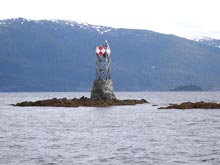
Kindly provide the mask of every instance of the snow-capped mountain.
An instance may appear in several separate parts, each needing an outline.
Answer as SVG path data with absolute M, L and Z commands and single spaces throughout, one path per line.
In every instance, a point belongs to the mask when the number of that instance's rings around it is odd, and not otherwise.
M 89 91 L 95 76 L 96 61 L 95 48 L 98 44 L 102 44 L 105 40 L 109 41 L 111 49 L 112 71 L 112 77 L 115 90 L 121 90 L 125 91 L 132 90 L 168 90 L 183 85 L 195 85 L 199 86 L 205 90 L 220 90 L 220 55 L 220 49 L 183 38 L 172 35 L 168 35 L 146 30 L 122 29 L 93 25 L 71 21 L 59 20 L 30 20 L 19 18 L 17 19 L 0 20 L 0 91 Z
M 208 37 L 195 37 L 197 38 L 193 38 L 193 40 L 206 45 L 218 48 L 220 48 L 220 40 Z
M 49 23 L 49 22 L 66 27 L 68 27 L 84 29 L 92 31 L 96 31 L 101 34 L 103 34 L 112 30 L 114 29 L 110 27 L 108 27 L 97 25 L 93 25 L 86 23 L 73 21 L 67 20 L 51 19 L 53 20 L 33 20 L 21 18 L 14 18 L 12 19 L 0 20 L 0 25 L 4 25 L 7 26 L 16 23 L 18 23 L 22 25 L 27 23 L 38 24 L 44 25 Z

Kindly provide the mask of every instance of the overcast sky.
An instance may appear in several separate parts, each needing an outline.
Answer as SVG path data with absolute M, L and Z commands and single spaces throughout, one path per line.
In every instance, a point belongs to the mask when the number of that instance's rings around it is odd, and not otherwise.
M 146 29 L 168 34 L 173 34 L 185 37 L 198 36 L 208 36 L 220 39 L 220 0 L 0 0 L 0 19 L 23 17 L 29 19 L 59 19 L 72 20 L 82 22 L 86 22 L 90 24 L 102 25 L 120 28 L 125 28 Z

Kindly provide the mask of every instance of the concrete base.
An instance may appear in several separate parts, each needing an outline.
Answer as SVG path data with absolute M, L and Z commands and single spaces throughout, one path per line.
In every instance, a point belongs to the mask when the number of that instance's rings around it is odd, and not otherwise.
M 116 99 L 116 96 L 115 98 L 112 82 L 112 80 L 95 80 L 93 84 L 93 86 L 91 92 L 91 99 Z

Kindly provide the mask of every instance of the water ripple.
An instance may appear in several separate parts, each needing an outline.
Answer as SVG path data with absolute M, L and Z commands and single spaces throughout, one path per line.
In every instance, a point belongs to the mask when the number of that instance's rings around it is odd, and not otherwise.
M 36 108 L 32 107 L 27 108 L 13 107 L 6 104 L 19 101 L 43 98 L 52 98 L 56 94 L 52 93 L 39 94 L 35 93 L 19 94 L 0 94 L 0 164 L 5 165 L 12 165 L 17 164 L 28 165 L 32 164 L 55 165 L 89 164 L 94 165 L 124 164 L 175 165 L 189 164 L 198 165 L 206 165 L 211 164 L 216 165 L 220 164 L 220 119 L 220 111 L 216 110 L 209 111 L 195 110 L 180 111 L 176 110 L 158 110 L 154 107 L 150 105 L 143 105 L 105 108 L 59 108 L 41 107 Z M 172 101 L 177 102 L 187 100 L 203 100 L 205 97 L 209 100 L 220 100 L 220 93 L 208 94 L 199 93 L 190 95 L 181 93 L 175 93 L 178 97 L 171 93 L 148 93 L 141 92 L 135 94 L 135 98 L 145 98 L 159 105 L 169 104 Z M 68 94 L 71 98 L 75 93 L 58 93 L 56 97 L 62 97 Z M 126 97 L 127 93 L 121 93 L 121 98 Z

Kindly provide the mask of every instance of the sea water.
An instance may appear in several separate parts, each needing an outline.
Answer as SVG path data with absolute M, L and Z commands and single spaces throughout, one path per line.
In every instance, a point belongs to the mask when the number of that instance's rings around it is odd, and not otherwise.
M 51 98 L 71 98 L 84 96 L 89 97 L 90 93 L 0 93 L 0 165 L 82 165 L 87 164 L 92 165 L 107 164 L 128 165 L 132 164 L 155 165 L 220 165 L 220 110 L 206 110 L 202 109 L 198 110 L 158 110 L 158 107 L 165 106 L 171 103 L 180 103 L 184 101 L 209 101 L 220 102 L 220 92 L 120 92 L 115 95 L 121 99 L 140 99 L 144 98 L 151 103 L 133 106 L 116 106 L 104 108 L 88 107 L 71 108 L 53 107 L 16 107 L 9 105 L 24 101 L 32 101 Z

